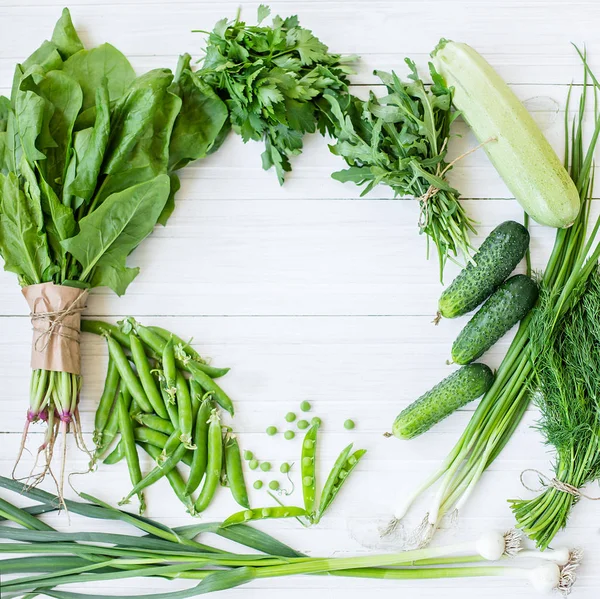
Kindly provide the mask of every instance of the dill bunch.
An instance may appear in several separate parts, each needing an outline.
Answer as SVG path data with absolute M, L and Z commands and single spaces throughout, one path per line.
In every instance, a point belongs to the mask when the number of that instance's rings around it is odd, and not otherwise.
M 554 469 L 556 480 L 573 486 L 578 489 L 600 477 L 600 275 L 596 267 L 583 285 L 573 291 L 570 300 L 571 306 L 558 321 L 555 310 L 558 292 L 546 286 L 542 288 L 539 305 L 533 316 L 530 327 L 531 335 L 530 344 L 534 375 L 534 401 L 542 414 L 536 427 L 543 435 L 547 444 L 554 447 L 556 454 Z M 579 500 L 576 495 L 548 486 L 540 495 L 530 500 L 514 500 L 510 502 L 519 527 L 534 540 L 539 547 L 545 549 L 559 530 L 565 526 L 572 507 Z

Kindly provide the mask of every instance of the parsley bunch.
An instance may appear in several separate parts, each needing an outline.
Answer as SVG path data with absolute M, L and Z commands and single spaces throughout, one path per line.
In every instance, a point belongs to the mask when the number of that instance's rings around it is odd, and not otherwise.
M 355 59 L 329 53 L 328 47 L 313 35 L 311 31 L 300 26 L 296 15 L 286 18 L 274 17 L 271 26 L 260 25 L 270 14 L 270 9 L 262 4 L 258 10 L 258 25 L 250 26 L 239 19 L 239 14 L 232 23 L 225 19 L 218 22 L 209 34 L 206 50 L 198 75 L 215 90 L 228 106 L 231 126 L 245 140 L 265 141 L 265 150 L 261 156 L 264 170 L 274 167 L 280 183 L 284 181 L 285 172 L 291 171 L 290 157 L 301 154 L 304 134 L 318 130 L 324 133 L 330 130 L 330 121 L 322 115 L 330 106 L 323 98 L 325 94 L 337 97 L 347 94 L 348 78 L 351 70 L 347 63 Z
M 332 119 L 330 130 L 338 142 L 330 147 L 332 153 L 343 157 L 350 168 L 332 174 L 335 180 L 364 185 L 363 196 L 380 183 L 389 186 L 398 197 L 413 196 L 419 200 L 421 210 L 418 228 L 437 246 L 441 280 L 447 258 L 454 260 L 461 252 L 467 259 L 470 254 L 469 232 L 474 232 L 473 223 L 459 202 L 459 193 L 444 178 L 451 165 L 446 160 L 451 124 L 458 114 L 452 111 L 452 91 L 430 63 L 430 74 L 434 84 L 427 88 L 419 77 L 414 61 L 405 59 L 410 71 L 407 81 L 403 81 L 394 73 L 375 72 L 387 89 L 387 96 L 378 98 L 371 92 L 369 99 L 364 101 L 349 95 L 341 99 L 326 95 L 332 110 L 326 114 Z

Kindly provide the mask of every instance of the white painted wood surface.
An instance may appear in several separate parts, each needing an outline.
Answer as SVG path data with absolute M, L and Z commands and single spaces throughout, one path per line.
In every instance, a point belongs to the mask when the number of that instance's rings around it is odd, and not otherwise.
M 424 239 L 416 234 L 417 207 L 413 201 L 392 200 L 386 189 L 377 189 L 363 200 L 355 187 L 330 180 L 330 173 L 342 166 L 321 138 L 312 137 L 283 188 L 278 185 L 273 172 L 262 172 L 258 146 L 231 137 L 217 154 L 186 169 L 175 213 L 167 228 L 159 228 L 133 255 L 142 272 L 123 299 L 99 289 L 92 294 L 87 314 L 115 320 L 129 314 L 195 338 L 198 348 L 218 365 L 232 366 L 223 384 L 236 403 L 235 427 L 243 445 L 278 468 L 280 461 L 297 459 L 300 442 L 267 437 L 263 431 L 269 423 L 284 428 L 283 416 L 307 398 L 324 421 L 319 462 L 325 471 L 339 450 L 351 440 L 370 451 L 321 525 L 306 531 L 294 522 L 266 523 L 264 528 L 298 549 L 314 555 L 356 554 L 366 551 L 349 532 L 367 530 L 448 453 L 474 409 L 469 405 L 420 439 L 405 443 L 382 437 L 398 411 L 450 371 L 447 361 L 451 342 L 465 321 L 459 320 L 433 327 L 430 322 L 440 290 L 435 260 L 425 260 Z M 600 4 L 593 1 L 345 1 L 271 2 L 274 13 L 299 15 L 303 25 L 311 28 L 336 52 L 361 54 L 355 91 L 362 93 L 375 82 L 373 68 L 403 71 L 403 56 L 412 56 L 422 68 L 440 36 L 468 42 L 484 54 L 531 109 L 559 153 L 563 142 L 562 118 L 568 83 L 581 80 L 582 70 L 570 42 L 587 43 L 592 65 L 600 72 Z M 127 54 L 140 72 L 156 66 L 175 66 L 178 53 L 188 51 L 199 57 L 203 42 L 190 28 L 210 29 L 217 19 L 233 15 L 240 4 L 245 18 L 253 20 L 257 3 L 200 0 L 172 2 L 76 0 L 70 6 L 78 30 L 87 43 L 111 42 Z M 521 582 L 486 579 L 399 582 L 295 578 L 260 582 L 221 594 L 225 597 L 300 598 L 309 593 L 333 598 L 360 597 L 376 591 L 380 597 L 432 598 L 531 597 L 534 592 Z M 519 473 L 527 466 L 548 471 L 551 459 L 532 426 L 537 415 L 531 409 L 510 444 L 487 472 L 456 526 L 443 532 L 439 539 L 470 539 L 488 528 L 509 528 L 513 521 L 505 499 L 530 494 L 520 486 Z M 10 475 L 27 403 L 30 324 L 14 275 L 0 272 L 0 409 L 0 473 Z M 5 93 L 11 82 L 13 66 L 49 35 L 62 7 L 54 0 L 1 0 L 0 5 L 0 92 Z M 479 222 L 479 240 L 504 219 L 520 219 L 523 214 L 481 151 L 460 162 L 451 175 L 471 216 Z M 557 544 L 580 545 L 588 551 L 575 591 L 577 598 L 596 598 L 599 590 L 600 512 L 596 504 L 582 500 Z M 82 399 L 84 428 L 89 437 L 107 354 L 101 341 L 86 335 L 83 346 L 85 384 Z M 73 480 L 77 487 L 115 503 L 129 486 L 125 467 L 119 464 Z M 163 482 L 148 492 L 149 515 L 176 526 L 191 520 Z M 107 592 L 142 593 L 183 587 L 184 582 L 136 581 L 101 586 Z M 553 230 L 532 226 L 534 266 L 543 267 L 553 240 Z M 235 509 L 226 491 L 221 491 L 205 519 L 222 519 Z M 456 155 L 475 144 L 464 125 L 457 124 L 464 137 L 453 142 Z M 498 365 L 508 344 L 504 340 L 485 357 L 490 366 Z M 86 461 L 72 447 L 68 470 L 84 470 Z M 358 422 L 354 432 L 344 431 L 341 423 L 350 416 Z M 265 494 L 251 491 L 255 504 L 265 500 Z M 65 515 L 51 520 L 68 528 Z M 82 520 L 72 515 L 70 525 L 75 529 Z

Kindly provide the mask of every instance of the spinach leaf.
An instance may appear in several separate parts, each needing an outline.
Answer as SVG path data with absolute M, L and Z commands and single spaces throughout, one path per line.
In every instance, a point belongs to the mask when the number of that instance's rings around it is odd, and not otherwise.
M 63 59 L 67 59 L 74 54 L 84 49 L 84 47 L 74 27 L 71 19 L 69 9 L 64 8 L 61 16 L 55 27 L 51 40 L 52 43 L 56 46 L 57 50 Z
M 69 57 L 64 63 L 62 70 L 80 84 L 83 94 L 82 111 L 95 107 L 96 99 L 96 91 L 106 78 L 110 102 L 118 99 L 124 94 L 135 79 L 135 72 L 126 57 L 112 45 L 106 43 L 90 50 L 82 50 Z
M 5 262 L 4 269 L 17 274 L 22 285 L 33 284 L 51 280 L 52 276 L 56 269 L 50 257 L 45 233 L 40 226 L 42 219 L 41 208 L 33 199 L 20 188 L 17 175 L 11 172 L 7 175 L 0 175 L 0 250 Z
M 181 110 L 176 120 L 171 137 L 169 151 L 170 155 L 169 162 L 169 170 L 177 170 L 192 161 L 207 156 L 228 118 L 228 111 L 225 104 L 210 87 L 197 76 L 190 68 L 190 55 L 186 54 L 180 57 L 174 83 L 172 89 L 182 100 Z
M 179 190 L 181 186 L 180 179 L 178 175 L 174 173 L 169 173 L 170 183 L 170 191 L 168 199 L 159 217 L 157 222 L 162 225 L 166 226 L 168 220 L 175 208 L 175 195 Z
M 133 277 L 131 272 L 126 270 L 125 262 L 128 255 L 153 229 L 169 196 L 170 184 L 168 175 L 160 175 L 150 180 L 111 195 L 95 210 L 79 221 L 80 230 L 78 234 L 62 243 L 63 247 L 68 250 L 82 266 L 81 280 L 96 280 L 109 285 L 116 293 L 124 293 L 126 287 Z

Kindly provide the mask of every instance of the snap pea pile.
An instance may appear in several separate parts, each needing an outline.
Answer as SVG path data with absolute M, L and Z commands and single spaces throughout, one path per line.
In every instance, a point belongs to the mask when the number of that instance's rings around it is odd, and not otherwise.
M 231 399 L 214 380 L 227 373 L 229 369 L 212 367 L 183 339 L 162 328 L 144 326 L 132 318 L 127 318 L 117 326 L 97 320 L 85 320 L 82 325 L 83 331 L 104 336 L 107 341 L 109 356 L 105 385 L 95 416 L 94 441 L 96 445 L 94 460 L 103 459 L 104 464 L 114 464 L 125 458 L 133 487 L 120 503 L 128 503 L 134 495 L 139 499 L 141 513 L 145 510 L 144 490 L 165 476 L 175 493 L 191 515 L 200 514 L 208 507 L 220 482 L 228 485 L 235 500 L 244 508 L 249 508 L 239 445 L 233 433 L 221 423 L 220 408 L 233 415 L 234 409 Z M 138 452 L 139 446 L 156 461 L 156 466 L 146 475 L 142 474 Z M 188 468 L 187 481 L 182 477 L 181 464 Z M 192 497 L 199 488 L 198 498 Z

